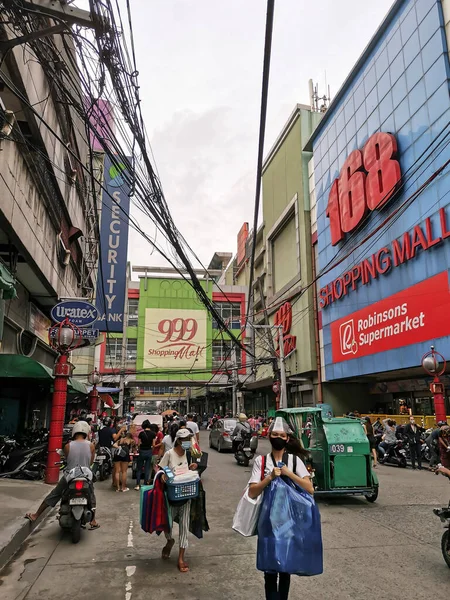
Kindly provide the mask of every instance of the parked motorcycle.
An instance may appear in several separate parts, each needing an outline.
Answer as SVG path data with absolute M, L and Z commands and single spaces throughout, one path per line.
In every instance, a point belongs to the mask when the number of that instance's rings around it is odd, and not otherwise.
M 450 502 L 448 506 L 440 509 L 434 509 L 433 513 L 439 517 L 444 524 L 445 530 L 442 536 L 441 541 L 441 548 L 444 560 L 450 569 Z
M 255 449 L 252 449 L 251 444 L 252 437 L 251 434 L 244 434 L 242 441 L 239 441 L 237 445 L 236 451 L 234 456 L 238 464 L 243 466 L 248 467 L 250 462 L 253 458 L 255 453 Z
M 21 479 L 40 480 L 44 478 L 46 466 L 47 444 L 42 444 L 36 447 L 25 449 L 16 449 L 12 450 L 3 465 L 3 471 L 0 475 L 0 478 L 12 478 Z
M 106 447 L 100 447 L 97 452 L 92 468 L 92 472 L 94 476 L 97 480 L 102 481 L 106 480 L 111 474 L 113 469 L 112 454 L 111 449 Z
M 65 476 L 68 483 L 67 489 L 64 493 L 61 501 L 59 513 L 59 523 L 61 528 L 67 530 L 71 530 L 72 540 L 73 543 L 79 543 L 81 535 L 81 528 L 92 521 L 93 516 L 91 502 L 91 487 L 93 476 L 91 470 L 85 467 L 76 467 L 70 471 Z
M 388 447 L 384 456 L 381 453 L 378 449 L 378 462 L 381 464 L 389 465 L 394 465 L 402 468 L 406 468 L 407 464 L 406 453 L 403 442 L 402 440 L 397 440 L 396 444 L 390 444 Z

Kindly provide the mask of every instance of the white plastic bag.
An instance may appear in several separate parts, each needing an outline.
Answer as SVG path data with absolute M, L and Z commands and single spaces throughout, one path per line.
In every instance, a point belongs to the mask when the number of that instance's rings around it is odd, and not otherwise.
M 232 528 L 243 536 L 248 537 L 256 535 L 259 515 L 263 494 L 261 494 L 255 499 L 250 498 L 248 494 L 249 487 L 247 487 L 237 507 L 233 520 Z

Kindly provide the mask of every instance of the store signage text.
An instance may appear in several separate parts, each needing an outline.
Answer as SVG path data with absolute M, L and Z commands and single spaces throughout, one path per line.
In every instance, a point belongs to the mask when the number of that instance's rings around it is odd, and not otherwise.
M 60 323 L 64 321 L 67 318 L 75 325 L 79 327 L 85 327 L 92 324 L 99 316 L 97 308 L 90 303 L 82 300 L 77 301 L 67 301 L 61 302 L 54 306 L 51 311 L 51 317 L 53 321 Z
M 450 309 L 450 296 L 447 270 L 378 302 L 334 322 L 330 324 L 332 347 L 332 354 L 334 363 L 361 357 L 450 335 L 450 319 L 445 318 Z
M 450 237 L 450 230 L 447 225 L 447 215 L 443 207 L 439 211 L 439 225 L 437 226 L 437 218 L 433 221 L 431 217 L 426 218 L 422 224 L 416 225 L 410 232 L 405 232 L 401 238 L 393 240 L 389 246 L 381 248 L 370 257 L 365 259 L 331 282 L 319 291 L 319 304 L 322 309 L 327 307 L 337 300 L 345 297 L 351 291 L 356 290 L 359 285 L 365 285 L 394 268 L 414 258 L 420 250 L 426 251 Z
M 331 187 L 326 213 L 330 221 L 331 244 L 335 245 L 343 239 L 346 233 L 353 231 L 361 222 L 367 212 L 382 208 L 395 192 L 401 179 L 400 163 L 396 160 L 397 152 L 397 143 L 395 138 L 391 133 L 379 132 L 370 137 L 362 150 L 355 150 L 347 158 L 340 172 L 339 178 L 334 181 Z
M 284 355 L 286 357 L 296 350 L 296 336 L 291 335 L 292 319 L 292 306 L 290 302 L 285 302 L 277 311 L 274 318 L 274 326 L 282 326 L 282 331 Z M 278 332 L 277 339 L 277 347 L 276 352 L 279 357 L 280 351 L 279 347 L 280 341 Z
M 130 188 L 127 182 L 126 173 L 127 167 L 123 164 L 113 164 L 108 156 L 105 159 L 105 190 L 102 197 L 102 209 L 100 233 L 101 251 L 97 288 L 96 301 L 100 316 L 98 320 L 99 330 L 105 332 L 122 332 L 124 324 L 123 319 L 125 301 L 127 252 L 128 242 L 130 199 Z

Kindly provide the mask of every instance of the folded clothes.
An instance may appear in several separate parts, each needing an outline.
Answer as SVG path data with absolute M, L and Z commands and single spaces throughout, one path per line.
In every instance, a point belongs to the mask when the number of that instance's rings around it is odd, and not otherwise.
M 200 478 L 199 477 L 198 473 L 192 472 L 192 471 L 186 474 L 178 475 L 177 475 L 170 481 L 173 483 L 187 483 L 196 481 Z

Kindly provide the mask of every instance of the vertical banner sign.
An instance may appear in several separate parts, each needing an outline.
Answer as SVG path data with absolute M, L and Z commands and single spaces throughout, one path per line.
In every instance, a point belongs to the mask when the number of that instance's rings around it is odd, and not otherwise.
M 100 315 L 96 323 L 96 328 L 103 332 L 107 331 L 118 333 L 123 332 L 126 283 L 126 276 L 130 199 L 130 188 L 123 175 L 126 168 L 124 164 L 113 165 L 109 157 L 105 156 L 104 175 L 104 185 L 108 193 L 103 191 L 100 233 L 101 250 L 97 284 L 96 305 Z

